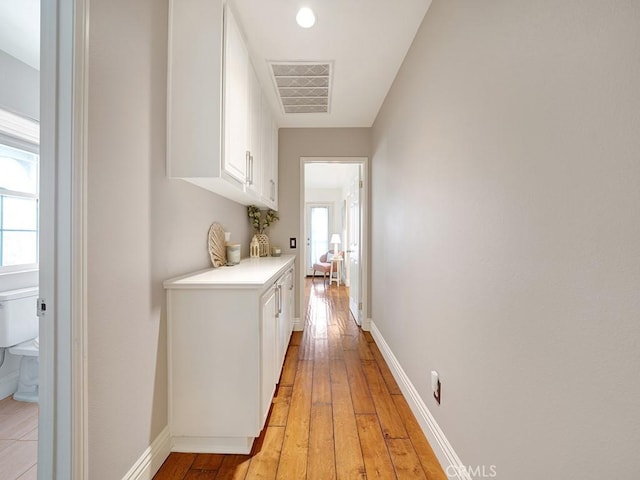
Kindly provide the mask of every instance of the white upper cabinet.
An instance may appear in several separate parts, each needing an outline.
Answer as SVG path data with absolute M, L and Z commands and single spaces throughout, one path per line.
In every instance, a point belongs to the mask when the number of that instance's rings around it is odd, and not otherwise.
M 223 77 L 224 107 L 223 124 L 224 134 L 223 157 L 223 169 L 242 183 L 248 183 L 250 179 L 249 147 L 248 143 L 249 135 L 248 131 L 250 126 L 248 116 L 250 100 L 249 93 L 252 87 L 250 75 L 251 66 L 248 53 L 238 25 L 228 7 L 225 11 L 224 26 L 224 60 Z
M 263 95 L 244 40 L 241 27 L 228 6 L 221 0 L 170 0 L 167 126 L 167 177 L 180 178 L 246 205 L 251 204 L 275 208 L 277 192 L 264 192 L 266 182 L 277 182 L 277 170 L 273 171 L 273 151 L 265 161 L 263 142 Z
M 261 180 L 263 173 L 263 160 L 260 148 L 261 146 L 261 102 L 263 96 L 257 76 L 251 64 L 249 63 L 248 77 L 249 79 L 247 119 L 248 126 L 247 131 L 247 150 L 248 160 L 247 188 L 251 195 L 259 201 L 261 196 L 261 190 L 262 184 Z
M 262 112 L 260 125 L 261 129 L 261 150 L 262 182 L 261 189 L 262 203 L 270 208 L 277 210 L 278 206 L 277 199 L 277 180 L 278 168 L 277 145 L 277 127 L 273 118 L 272 113 L 267 100 L 263 97 L 261 113 Z

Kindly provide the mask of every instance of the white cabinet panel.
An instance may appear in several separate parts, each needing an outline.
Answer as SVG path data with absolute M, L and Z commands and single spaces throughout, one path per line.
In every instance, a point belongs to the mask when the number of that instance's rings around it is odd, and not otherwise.
M 249 125 L 247 113 L 249 108 L 249 98 L 247 93 L 253 80 L 249 75 L 251 67 L 247 50 L 238 25 L 230 9 L 226 8 L 224 19 L 224 109 L 223 123 L 224 127 L 223 164 L 226 171 L 244 184 L 248 178 L 248 133 Z
M 277 380 L 276 372 L 280 370 L 277 366 L 277 299 L 278 291 L 276 287 L 272 287 L 262 298 L 261 305 L 262 310 L 261 321 L 261 349 L 262 353 L 261 372 L 262 379 L 261 390 L 261 412 L 263 425 L 266 420 L 274 393 Z
M 263 98 L 262 105 L 261 126 L 261 137 L 262 175 L 262 185 L 261 192 L 263 203 L 269 207 L 277 210 L 277 177 L 278 173 L 277 162 L 277 128 L 268 102 Z
M 289 340 L 290 331 L 285 327 L 291 323 L 287 294 L 295 257 L 288 255 L 277 258 L 246 259 L 234 267 L 213 269 L 166 281 L 169 389 L 169 427 L 174 451 L 210 453 L 249 453 L 255 437 L 259 436 L 267 416 L 282 366 L 281 359 Z
M 277 347 L 276 362 L 278 375 L 282 368 L 284 361 L 292 330 L 293 320 L 292 316 L 293 312 L 291 300 L 293 299 L 293 269 L 291 269 L 277 282 L 277 293 L 278 297 L 277 306 Z
M 249 153 L 249 169 L 247 177 L 247 188 L 251 195 L 255 197 L 258 202 L 260 201 L 262 183 L 261 179 L 263 174 L 263 159 L 261 149 L 261 133 L 260 126 L 261 118 L 262 94 L 259 82 L 256 74 L 249 61 L 248 70 L 249 85 L 248 92 L 247 123 L 247 150 Z
M 277 169 L 273 169 L 273 152 L 265 151 L 262 145 L 263 129 L 262 122 L 263 112 L 262 91 L 248 52 L 241 28 L 230 7 L 221 0 L 170 0 L 167 112 L 167 177 L 180 178 L 246 205 L 253 204 L 277 209 Z M 269 183 L 265 195 L 265 182 Z

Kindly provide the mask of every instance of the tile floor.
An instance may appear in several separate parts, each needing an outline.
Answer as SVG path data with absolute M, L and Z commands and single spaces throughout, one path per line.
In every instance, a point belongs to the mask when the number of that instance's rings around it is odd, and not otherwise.
M 10 396 L 0 401 L 0 480 L 37 480 L 37 450 L 38 428 L 38 404 L 14 401 Z

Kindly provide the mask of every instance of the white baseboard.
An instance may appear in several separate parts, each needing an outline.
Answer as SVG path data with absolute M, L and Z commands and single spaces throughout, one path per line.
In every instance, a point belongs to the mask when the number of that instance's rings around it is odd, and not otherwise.
M 123 478 L 123 480 L 151 480 L 169 455 L 171 450 L 171 443 L 168 425 L 162 431 L 145 451 Z
M 372 318 L 368 318 L 363 320 L 361 327 L 363 331 L 371 331 Z
M 19 369 L 0 378 L 0 400 L 12 395 L 16 392 L 18 385 Z
M 294 321 L 293 330 L 296 331 L 303 331 L 304 329 L 304 323 L 302 319 L 300 318 L 295 318 Z
M 179 437 L 171 437 L 171 452 L 201 453 L 234 454 L 250 454 L 255 437 L 187 437 L 183 436 Z
M 467 469 L 463 464 L 426 405 L 381 334 L 373 321 L 368 319 L 371 333 L 411 409 L 421 427 L 442 467 L 449 479 L 471 480 Z

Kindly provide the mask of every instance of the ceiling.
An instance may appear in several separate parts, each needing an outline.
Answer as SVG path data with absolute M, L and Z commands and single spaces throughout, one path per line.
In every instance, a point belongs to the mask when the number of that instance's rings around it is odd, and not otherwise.
M 34 68 L 39 70 L 40 42 L 40 0 L 0 0 L 0 49 Z
M 228 0 L 235 12 L 243 29 L 256 72 L 276 116 L 276 121 L 280 127 L 368 127 L 372 125 L 420 24 L 432 0 Z M 269 61 L 296 62 L 330 62 L 332 66 L 329 113 L 283 113 L 271 75 Z M 39 70 L 39 32 L 40 0 L 0 0 L 0 49 Z M 310 29 L 300 28 L 295 21 L 296 12 L 302 6 L 312 7 L 316 15 L 316 24 Z
M 305 166 L 305 188 L 328 189 L 341 189 L 350 185 L 353 179 L 357 175 L 360 165 L 352 163 L 307 163 Z
M 244 32 L 256 72 L 274 111 L 278 113 L 276 120 L 280 127 L 370 127 L 376 116 L 432 0 L 229 0 Z M 331 104 L 329 113 L 309 113 L 283 114 L 269 68 L 269 61 L 332 62 Z M 298 9 L 302 6 L 311 7 L 317 16 L 316 25 L 305 30 L 297 25 L 295 19 Z

